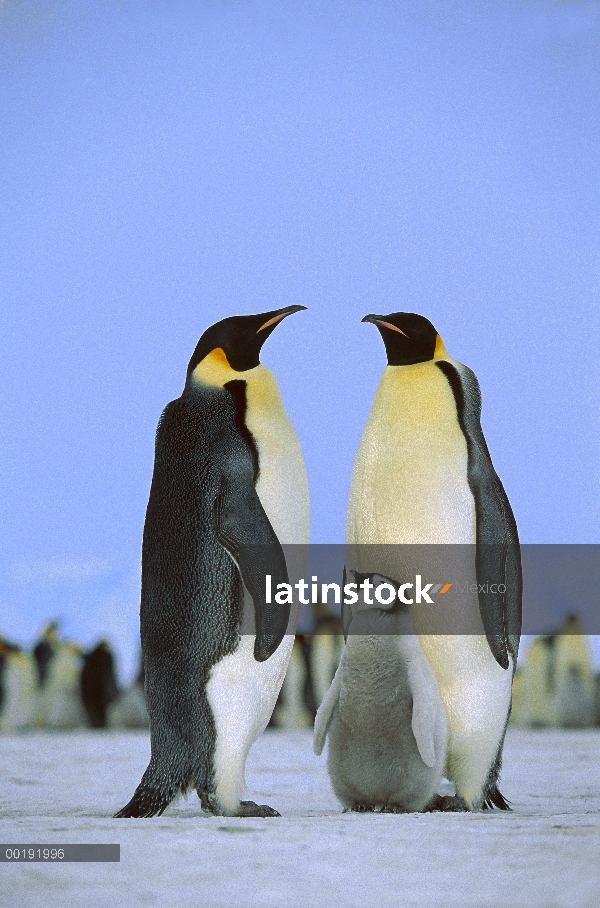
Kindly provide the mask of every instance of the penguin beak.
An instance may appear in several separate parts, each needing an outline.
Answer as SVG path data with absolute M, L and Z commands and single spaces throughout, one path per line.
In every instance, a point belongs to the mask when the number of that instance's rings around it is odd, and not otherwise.
M 264 330 L 277 324 L 289 315 L 299 311 L 306 310 L 307 307 L 300 305 L 293 305 L 276 311 L 273 316 L 269 319 L 257 329 L 257 334 Z
M 389 329 L 397 332 L 401 334 L 406 337 L 409 337 L 406 333 L 396 326 L 386 321 L 379 316 L 372 314 L 368 314 L 360 321 L 372 323 Z

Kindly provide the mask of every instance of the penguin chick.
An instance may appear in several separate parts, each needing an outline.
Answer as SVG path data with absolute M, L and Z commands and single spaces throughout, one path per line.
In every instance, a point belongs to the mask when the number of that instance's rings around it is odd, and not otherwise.
M 446 755 L 447 721 L 436 678 L 415 634 L 412 615 L 395 599 L 392 603 L 378 607 L 354 606 L 347 634 L 346 644 L 332 684 L 317 713 L 314 734 L 314 752 L 320 756 L 327 736 L 329 740 L 327 766 L 334 792 L 345 807 L 354 810 L 374 810 L 390 812 L 411 812 L 423 810 L 435 796 L 442 777 Z M 369 575 L 375 587 L 385 582 L 397 591 L 397 584 L 385 577 L 354 573 L 357 582 Z

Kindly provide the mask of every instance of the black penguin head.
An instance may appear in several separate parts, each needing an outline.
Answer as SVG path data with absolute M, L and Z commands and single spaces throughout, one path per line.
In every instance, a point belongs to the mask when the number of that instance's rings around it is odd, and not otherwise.
M 287 316 L 307 308 L 300 305 L 294 305 L 277 310 L 255 315 L 229 317 L 214 324 L 203 333 L 190 360 L 187 371 L 188 380 L 195 368 L 213 351 L 222 350 L 231 369 L 238 372 L 244 372 L 260 364 L 260 351 L 264 342 L 277 325 Z
M 361 321 L 373 323 L 378 327 L 385 345 L 389 366 L 410 365 L 433 360 L 435 355 L 439 337 L 435 328 L 429 320 L 419 314 L 399 312 L 388 315 L 378 315 L 370 314 L 365 316 Z

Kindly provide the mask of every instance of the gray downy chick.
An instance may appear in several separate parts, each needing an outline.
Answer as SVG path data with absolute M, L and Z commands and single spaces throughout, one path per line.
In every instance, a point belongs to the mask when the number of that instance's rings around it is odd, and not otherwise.
M 334 792 L 345 807 L 354 810 L 373 810 L 391 812 L 411 812 L 423 810 L 435 796 L 444 771 L 447 743 L 447 719 L 435 675 L 414 633 L 412 614 L 397 598 L 387 605 L 377 602 L 371 606 L 359 601 L 346 616 L 346 644 L 334 679 L 317 713 L 314 732 L 314 752 L 319 756 L 329 735 L 327 767 Z M 396 582 L 376 574 L 365 575 L 353 572 L 358 583 L 368 576 L 375 587 L 385 582 L 397 590 Z

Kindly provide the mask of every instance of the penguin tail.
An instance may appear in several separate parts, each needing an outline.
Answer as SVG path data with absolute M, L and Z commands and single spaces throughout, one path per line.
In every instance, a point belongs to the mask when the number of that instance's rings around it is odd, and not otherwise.
M 187 787 L 181 780 L 177 781 L 173 779 L 167 782 L 164 778 L 159 781 L 155 774 L 147 771 L 142 779 L 129 803 L 114 815 L 114 818 L 140 818 L 161 815 L 178 794 Z
M 172 794 L 169 792 L 164 792 L 146 785 L 141 784 L 130 801 L 121 810 L 114 814 L 114 818 L 134 818 L 151 817 L 162 814 L 166 808 L 177 794 L 177 789 Z
M 496 783 L 486 790 L 482 805 L 482 809 L 497 809 L 511 811 L 512 809 L 509 802 L 507 801 L 499 790 Z

